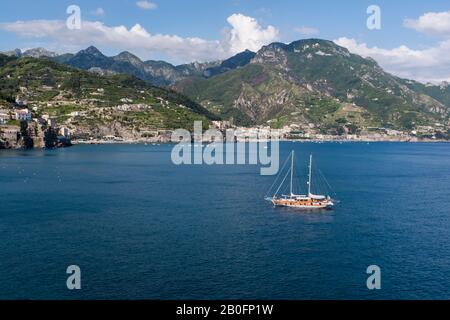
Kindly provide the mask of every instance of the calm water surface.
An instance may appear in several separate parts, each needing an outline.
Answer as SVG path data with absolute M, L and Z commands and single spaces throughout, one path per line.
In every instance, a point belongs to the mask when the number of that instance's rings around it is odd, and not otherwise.
M 293 147 L 300 156 L 298 168 L 306 172 L 306 157 L 313 151 L 318 165 L 336 191 L 341 202 L 333 211 L 312 214 L 274 208 L 262 199 L 275 178 L 260 176 L 258 166 L 174 166 L 169 158 L 172 146 L 116 145 L 94 146 L 77 146 L 69 149 L 49 151 L 0 151 L 0 299 L 299 299 L 450 299 L 450 144 L 359 143 L 351 144 L 304 144 L 287 142 L 281 145 L 281 158 L 286 158 Z M 66 267 L 73 264 L 80 265 L 82 272 L 82 290 L 75 292 L 66 289 Z M 366 289 L 366 268 L 374 263 L 382 268 L 382 290 L 374 292 Z

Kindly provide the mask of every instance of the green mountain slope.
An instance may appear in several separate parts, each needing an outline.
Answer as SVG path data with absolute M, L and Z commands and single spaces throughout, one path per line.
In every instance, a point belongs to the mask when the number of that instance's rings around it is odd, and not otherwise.
M 27 101 L 28 108 L 36 107 L 35 116 L 46 114 L 57 119 L 58 123 L 66 125 L 81 133 L 97 135 L 116 134 L 120 136 L 139 137 L 142 132 L 156 130 L 184 128 L 192 128 L 193 120 L 202 120 L 207 124 L 210 119 L 216 119 L 212 114 L 197 103 L 171 90 L 156 87 L 149 85 L 143 81 L 128 75 L 101 76 L 96 74 L 71 68 L 46 59 L 22 58 L 16 58 L 0 55 L 0 99 L 12 103 L 18 98 Z M 121 105 L 130 105 L 129 110 L 120 110 Z M 79 113 L 76 117 L 70 115 L 75 112 Z
M 404 81 L 385 72 L 372 59 L 365 59 L 329 41 L 314 39 L 295 41 L 290 44 L 274 43 L 261 49 L 248 65 L 208 79 L 189 79 L 175 83 L 174 88 L 194 99 L 216 114 L 226 117 L 241 115 L 233 118 L 239 123 L 261 124 L 269 123 L 273 126 L 280 126 L 288 124 L 319 127 L 323 132 L 335 131 L 345 124 L 361 129 L 372 127 L 382 127 L 402 129 L 411 129 L 418 126 L 448 121 L 449 108 L 446 100 L 442 96 L 432 95 L 428 90 L 419 90 L 413 86 L 406 85 Z
M 195 62 L 176 66 L 164 61 L 143 61 L 131 53 L 126 51 L 112 57 L 107 57 L 95 47 L 92 46 L 75 54 L 67 54 L 49 57 L 51 60 L 65 64 L 79 69 L 92 71 L 101 74 L 112 74 L 121 73 L 134 76 L 153 85 L 160 86 L 168 86 L 176 82 L 184 79 L 193 77 L 198 78 L 208 78 L 247 65 L 256 54 L 248 50 L 222 61 L 217 61 L 201 63 Z M 14 55 L 13 51 L 10 55 Z
M 441 85 L 425 84 L 415 81 L 409 80 L 399 79 L 401 82 L 412 90 L 429 96 L 441 102 L 446 106 L 450 106 L 450 84 L 444 81 Z
M 80 69 L 92 71 L 101 74 L 115 74 L 119 73 L 131 75 L 145 81 L 150 84 L 158 86 L 167 86 L 175 82 L 188 77 L 202 77 L 205 70 L 216 66 L 219 62 L 203 63 L 193 63 L 176 66 L 163 61 L 142 61 L 136 56 L 127 51 L 123 52 L 116 56 L 111 57 L 107 57 L 95 47 L 92 46 L 73 55 L 69 54 L 53 57 L 52 60 Z

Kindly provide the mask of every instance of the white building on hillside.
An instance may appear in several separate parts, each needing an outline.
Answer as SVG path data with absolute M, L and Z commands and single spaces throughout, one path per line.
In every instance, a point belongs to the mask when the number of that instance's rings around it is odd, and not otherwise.
M 49 118 L 47 121 L 48 126 L 53 129 L 56 129 L 57 126 L 56 119 L 52 118 Z
M 66 127 L 61 127 L 59 130 L 59 135 L 62 136 L 66 137 L 67 139 L 70 135 L 70 130 Z
M 8 110 L 0 110 L 0 124 L 6 124 L 9 119 L 10 121 L 10 115 Z
M 32 113 L 27 109 L 20 109 L 15 111 L 15 119 L 21 121 L 31 121 L 32 119 Z

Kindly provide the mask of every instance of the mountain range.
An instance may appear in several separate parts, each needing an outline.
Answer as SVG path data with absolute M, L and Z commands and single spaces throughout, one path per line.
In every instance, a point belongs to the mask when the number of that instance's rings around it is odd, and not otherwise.
M 203 121 L 206 127 L 213 120 L 218 119 L 199 104 L 180 94 L 168 88 L 155 87 L 135 77 L 124 74 L 101 75 L 67 66 L 51 60 L 42 58 L 8 56 L 0 54 L 0 108 L 14 115 L 13 107 L 17 104 L 26 105 L 29 109 L 33 108 L 33 118 L 38 119 L 46 115 L 55 120 L 59 126 L 64 126 L 70 129 L 74 137 L 89 137 L 100 138 L 109 135 L 133 139 L 157 136 L 158 132 L 180 128 L 191 129 L 194 121 Z M 10 120 L 8 124 L 19 126 L 16 120 Z
M 197 62 L 179 65 L 173 65 L 164 61 L 158 61 L 152 60 L 144 61 L 126 50 L 115 56 L 109 57 L 103 54 L 100 50 L 93 46 L 90 47 L 75 54 L 65 54 L 59 55 L 43 48 L 39 48 L 26 50 L 17 49 L 2 53 L 8 56 L 23 57 L 45 58 L 77 68 L 105 75 L 123 73 L 132 75 L 153 85 L 160 86 L 169 86 L 183 79 L 194 77 L 201 77 L 208 78 L 248 64 L 256 54 L 248 50 L 238 54 L 224 61 L 216 61 L 203 63 Z
M 446 83 L 439 85 L 426 84 L 397 77 L 386 72 L 372 59 L 354 54 L 330 41 L 318 39 L 305 39 L 288 44 L 275 43 L 265 46 L 257 52 L 245 51 L 225 60 L 206 63 L 193 63 L 176 66 L 163 61 L 143 61 L 129 52 L 124 52 L 112 57 L 107 57 L 95 47 L 90 47 L 75 54 L 57 55 L 42 48 L 21 52 L 13 51 L 8 54 L 23 57 L 37 57 L 49 59 L 69 66 L 103 75 L 127 74 L 138 78 L 152 85 L 171 88 L 197 102 L 214 115 L 226 120 L 233 120 L 236 124 L 249 125 L 271 124 L 272 128 L 295 124 L 304 128 L 315 128 L 321 132 L 328 133 L 338 132 L 345 126 L 355 132 L 372 127 L 380 127 L 411 130 L 419 126 L 448 126 L 450 110 L 450 86 Z
M 354 54 L 330 41 L 315 39 L 307 39 L 286 44 L 280 43 L 273 43 L 260 49 L 248 64 L 209 78 L 190 78 L 179 81 L 173 85 L 176 90 L 192 98 L 213 112 L 225 118 L 233 118 L 244 125 L 269 124 L 274 127 L 279 127 L 289 124 L 296 124 L 302 127 L 315 127 L 325 133 L 332 133 L 340 130 L 342 126 L 350 127 L 355 131 L 372 127 L 410 130 L 419 126 L 435 125 L 448 126 L 450 110 L 450 86 L 444 84 L 437 86 L 399 78 L 386 72 L 373 60 Z
M 32 57 L 36 58 L 47 57 L 53 58 L 58 56 L 58 54 L 54 52 L 52 52 L 44 48 L 35 48 L 31 49 L 24 50 L 20 49 L 16 49 L 11 51 L 3 52 L 2 54 L 9 56 L 22 57 Z

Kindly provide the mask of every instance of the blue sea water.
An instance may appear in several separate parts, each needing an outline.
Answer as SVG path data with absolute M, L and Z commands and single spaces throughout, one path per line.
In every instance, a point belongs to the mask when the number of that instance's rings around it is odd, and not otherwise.
M 174 166 L 169 155 L 173 146 L 119 145 L 81 146 L 60 150 L 0 151 L 0 299 L 446 299 L 450 298 L 450 144 L 371 143 L 319 144 L 285 142 L 281 144 L 281 158 L 285 159 L 293 148 L 299 156 L 299 168 L 305 172 L 307 157 L 312 151 L 316 163 L 334 188 L 341 202 L 333 211 L 307 213 L 289 209 L 278 209 L 262 199 L 275 178 L 259 175 L 259 166 Z M 66 268 L 70 265 L 81 266 L 82 291 L 69 291 L 66 286 Z M 381 267 L 382 290 L 368 291 L 366 269 L 370 264 Z

